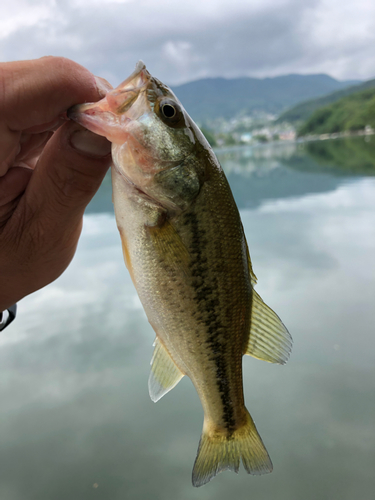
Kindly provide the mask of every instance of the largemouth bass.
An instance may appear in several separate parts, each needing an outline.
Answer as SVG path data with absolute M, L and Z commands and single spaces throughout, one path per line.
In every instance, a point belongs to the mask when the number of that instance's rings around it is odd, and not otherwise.
M 193 486 L 200 486 L 208 482 L 219 472 L 228 469 L 238 472 L 241 459 L 247 472 L 253 474 L 271 473 L 272 463 L 244 402 L 242 372 L 242 355 L 247 354 L 269 362 L 285 364 L 291 349 L 291 337 L 280 319 L 262 300 L 253 288 L 256 282 L 239 213 L 227 181 L 218 161 L 203 135 L 172 91 L 149 73 L 140 61 L 133 74 L 101 101 L 75 106 L 68 115 L 88 129 L 109 139 L 112 143 L 113 165 L 112 169 L 113 197 L 116 218 L 121 237 L 125 262 L 151 325 L 156 334 L 149 381 L 149 394 L 155 403 L 176 385 L 185 374 L 191 379 L 199 395 L 204 411 L 203 429 L 193 470 Z

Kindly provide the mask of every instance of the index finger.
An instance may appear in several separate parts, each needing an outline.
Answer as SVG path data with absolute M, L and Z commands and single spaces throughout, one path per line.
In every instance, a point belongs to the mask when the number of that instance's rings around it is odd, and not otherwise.
M 98 89 L 94 75 L 82 66 L 66 58 L 50 56 L 35 60 L 10 62 L 0 64 L 0 115 L 11 131 L 20 131 L 44 124 L 52 121 L 71 106 L 78 103 L 96 101 L 103 97 L 103 93 Z

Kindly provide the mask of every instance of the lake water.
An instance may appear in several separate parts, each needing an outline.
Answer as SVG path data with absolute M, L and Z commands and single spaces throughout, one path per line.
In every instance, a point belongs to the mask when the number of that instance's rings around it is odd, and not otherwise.
M 274 463 L 274 473 L 259 477 L 224 472 L 203 488 L 196 489 L 191 486 L 191 474 L 203 422 L 201 404 L 190 380 L 186 378 L 156 405 L 149 400 L 147 384 L 154 337 L 123 262 L 120 242 L 112 209 L 109 177 L 87 210 L 78 251 L 70 267 L 59 280 L 20 302 L 17 320 L 0 336 L 0 500 L 134 500 L 240 499 L 273 500 L 309 499 L 373 500 L 375 489 L 375 162 L 374 139 L 362 138 L 351 141 L 334 141 L 305 146 L 288 145 L 227 151 L 219 155 L 239 206 L 258 283 L 256 290 L 283 320 L 295 339 L 290 361 L 283 367 L 244 357 L 244 382 L 246 402 Z

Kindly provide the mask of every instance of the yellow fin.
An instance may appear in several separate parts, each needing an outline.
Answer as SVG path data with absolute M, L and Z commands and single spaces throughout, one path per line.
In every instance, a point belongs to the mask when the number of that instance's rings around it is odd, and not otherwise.
M 157 336 L 154 343 L 154 351 L 151 363 L 151 370 L 148 383 L 150 397 L 153 402 L 157 402 L 161 398 L 174 387 L 175 387 L 184 375 L 176 365 L 163 345 Z
M 194 486 L 198 487 L 204 485 L 219 473 L 225 470 L 231 470 L 238 473 L 241 458 L 246 471 L 250 474 L 258 475 L 271 472 L 273 468 L 271 460 L 249 413 L 247 411 L 247 421 L 245 425 L 234 431 L 231 435 L 227 435 L 222 432 L 208 429 L 204 426 L 193 470 L 192 481 Z
M 150 237 L 157 252 L 170 267 L 182 269 L 187 274 L 189 274 L 190 255 L 180 236 L 172 224 L 167 219 L 162 226 L 148 227 Z
M 250 355 L 258 359 L 274 363 L 285 364 L 289 357 L 292 346 L 292 338 L 288 331 L 280 319 L 274 311 L 264 303 L 260 296 L 253 289 L 253 294 L 251 318 L 251 325 L 249 339 L 245 354 Z

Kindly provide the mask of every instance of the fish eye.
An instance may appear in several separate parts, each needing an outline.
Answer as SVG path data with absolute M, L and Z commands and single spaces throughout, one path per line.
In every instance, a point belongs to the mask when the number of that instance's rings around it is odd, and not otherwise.
M 168 98 L 163 98 L 157 106 L 156 110 L 159 116 L 164 122 L 164 123 L 173 128 L 179 128 L 185 126 L 184 114 L 181 107 L 178 102 L 172 99 Z
M 161 109 L 161 110 L 165 118 L 173 118 L 175 117 L 177 112 L 175 107 L 168 103 L 162 104 Z

